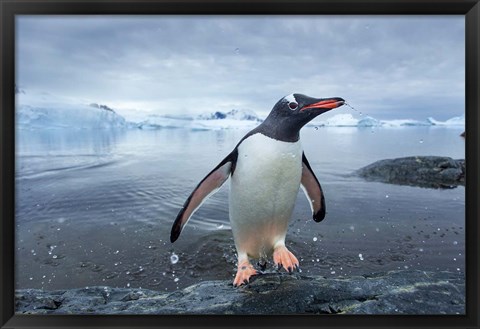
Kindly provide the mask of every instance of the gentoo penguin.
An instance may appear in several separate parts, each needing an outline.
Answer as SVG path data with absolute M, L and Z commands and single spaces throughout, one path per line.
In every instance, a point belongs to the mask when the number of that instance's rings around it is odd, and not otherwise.
M 285 239 L 288 225 L 300 186 L 310 203 L 314 221 L 319 222 L 325 218 L 325 201 L 322 189 L 302 149 L 299 131 L 307 123 L 320 114 L 343 105 L 345 101 L 341 98 L 314 98 L 299 94 L 291 94 L 282 98 L 276 103 L 266 119 L 258 126 L 246 134 L 235 147 L 195 188 L 184 204 L 172 226 L 170 239 L 172 243 L 176 241 L 185 225 L 194 213 L 208 197 L 215 193 L 230 176 L 229 216 L 238 258 L 238 268 L 233 285 L 238 286 L 248 283 L 251 276 L 258 274 L 250 262 L 249 258 L 264 260 L 273 255 L 273 261 L 277 266 L 291 272 L 299 266 L 298 259 L 285 247 Z

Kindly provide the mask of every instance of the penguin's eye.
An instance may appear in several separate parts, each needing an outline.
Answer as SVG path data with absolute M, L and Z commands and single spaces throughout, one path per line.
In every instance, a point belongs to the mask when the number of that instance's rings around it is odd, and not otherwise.
M 298 108 L 298 104 L 295 102 L 290 102 L 288 105 L 291 110 L 296 110 Z

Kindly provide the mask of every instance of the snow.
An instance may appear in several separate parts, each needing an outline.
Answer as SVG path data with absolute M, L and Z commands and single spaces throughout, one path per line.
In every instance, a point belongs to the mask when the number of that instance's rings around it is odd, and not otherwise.
M 442 126 L 465 126 L 465 115 L 460 115 L 462 116 L 453 117 L 445 121 L 438 121 L 431 117 L 430 117 L 426 120 L 433 125 Z
M 185 128 L 195 130 L 212 130 L 233 129 L 252 128 L 256 127 L 259 123 L 258 121 L 248 120 L 242 120 L 230 118 L 214 119 L 199 119 L 180 117 L 153 115 L 149 115 L 145 120 L 138 123 L 136 127 L 147 130 L 148 129 L 177 128 Z
M 74 101 L 57 97 L 47 94 L 31 94 L 27 93 L 18 93 L 16 96 L 16 125 L 21 128 L 34 129 L 101 129 L 122 128 L 126 127 L 126 122 L 124 118 L 111 109 L 104 105 L 75 103 Z
M 128 122 L 113 109 L 101 104 L 81 102 L 44 93 L 33 94 L 23 90 L 16 92 L 16 123 L 20 128 L 33 129 L 115 129 L 122 128 L 152 130 L 150 129 L 183 128 L 194 130 L 250 129 L 259 125 L 263 120 L 252 111 L 234 109 L 228 112 L 214 111 L 196 116 L 146 114 L 140 115 L 141 111 L 137 111 L 134 122 Z M 453 117 L 445 121 L 439 121 L 431 117 L 422 121 L 410 119 L 380 120 L 370 116 L 363 117 L 349 113 L 340 113 L 326 119 L 318 118 L 307 126 L 334 127 L 380 127 L 384 128 L 412 126 L 431 126 L 454 127 L 465 126 L 465 115 Z M 287 95 L 285 99 L 292 97 L 294 95 Z
M 465 125 L 465 119 L 464 115 L 458 117 L 454 117 L 445 121 L 438 121 L 432 118 L 431 117 L 423 121 L 411 119 L 379 120 L 370 116 L 367 116 L 363 118 L 357 118 L 350 114 L 338 114 L 333 116 L 329 119 L 308 124 L 309 126 L 332 127 L 378 127 L 389 128 L 415 126 L 435 126 L 456 127 Z
M 242 120 L 261 122 L 262 120 L 257 116 L 255 112 L 248 110 L 240 110 L 234 109 L 228 112 L 223 112 L 217 111 L 213 113 L 205 113 L 199 116 L 195 119 L 202 120 L 221 120 L 225 119 Z
M 333 116 L 329 119 L 325 121 L 319 121 L 321 122 L 320 126 L 333 127 L 348 127 L 357 126 L 359 120 L 355 118 L 354 118 L 352 114 L 338 114 Z

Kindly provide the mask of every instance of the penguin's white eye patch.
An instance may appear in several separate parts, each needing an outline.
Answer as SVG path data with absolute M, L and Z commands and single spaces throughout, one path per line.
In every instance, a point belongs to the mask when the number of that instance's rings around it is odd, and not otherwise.
M 295 102 L 289 102 L 289 103 L 288 105 L 291 110 L 296 110 L 298 108 L 298 104 Z

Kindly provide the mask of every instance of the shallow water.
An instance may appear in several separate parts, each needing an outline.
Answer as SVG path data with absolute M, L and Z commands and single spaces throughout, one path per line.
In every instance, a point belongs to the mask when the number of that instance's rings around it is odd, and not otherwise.
M 21 130 L 17 131 L 16 212 L 16 288 L 64 289 L 98 285 L 122 287 L 138 287 L 169 291 L 209 279 L 233 279 L 235 272 L 235 250 L 228 220 L 228 189 L 226 185 L 198 210 L 174 245 L 168 241 L 172 223 L 185 200 L 199 181 L 228 154 L 246 132 L 245 130 L 195 131 L 184 129 L 165 129 L 153 131 L 130 130 L 110 132 L 106 131 L 48 131 L 40 132 Z M 339 277 L 405 268 L 428 270 L 464 271 L 465 187 L 441 190 L 367 182 L 351 174 L 354 170 L 380 159 L 417 155 L 438 155 L 464 159 L 464 140 L 460 138 L 461 128 L 427 127 L 383 128 L 319 128 L 307 127 L 302 130 L 302 142 L 308 159 L 326 193 L 327 215 L 323 222 L 315 223 L 311 218 L 310 209 L 303 193 L 299 193 L 287 236 L 287 244 L 300 260 L 302 272 L 306 274 Z

